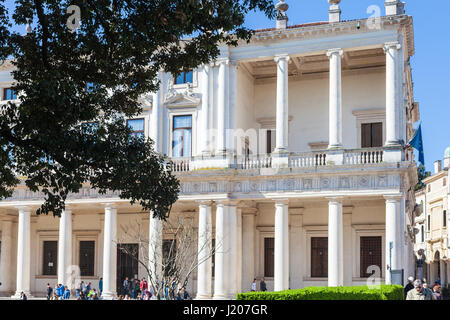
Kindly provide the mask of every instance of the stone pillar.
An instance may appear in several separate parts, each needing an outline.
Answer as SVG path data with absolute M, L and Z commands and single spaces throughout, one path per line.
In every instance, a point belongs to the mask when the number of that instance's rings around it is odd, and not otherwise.
M 212 70 L 210 64 L 206 64 L 203 66 L 202 85 L 202 109 L 201 126 L 200 143 L 200 148 L 201 154 L 207 157 L 211 155 L 210 136 L 210 117 L 211 109 L 210 104 L 211 78 Z
M 398 61 L 398 52 L 402 46 L 397 42 L 385 43 L 384 49 L 386 56 L 386 141 L 385 146 L 397 146 L 400 144 L 398 135 L 399 131 L 399 114 L 398 110 L 399 104 L 399 96 L 398 92 L 399 88 L 397 77 L 398 69 L 397 65 Z
M 105 207 L 104 234 L 103 266 L 103 291 L 102 295 L 104 300 L 112 300 L 116 295 L 117 261 L 117 208 L 112 204 L 106 204 Z
M 277 200 L 275 204 L 275 229 L 274 268 L 274 291 L 281 291 L 289 289 L 289 225 L 288 200 Z
M 70 285 L 67 282 L 69 276 L 68 272 L 68 268 L 72 265 L 72 214 L 71 210 L 67 208 L 61 213 L 61 216 L 59 222 L 59 230 L 58 253 L 58 264 L 57 268 L 58 278 L 58 283 L 68 287 Z
M 150 135 L 151 139 L 155 142 L 155 151 L 162 153 L 163 149 L 163 136 L 162 134 L 163 130 L 162 125 L 163 127 L 163 122 L 162 118 L 163 114 L 162 106 L 163 102 L 162 103 L 163 87 L 163 79 L 164 79 L 162 70 L 158 74 L 158 80 L 160 81 L 159 90 L 153 94 L 153 99 L 151 120 L 150 131 L 151 129 Z
M 228 255 L 227 253 L 229 249 L 228 246 L 228 207 L 224 203 L 218 202 L 216 209 L 216 222 L 215 255 L 215 267 L 214 290 L 214 299 L 219 300 L 223 300 L 228 298 L 228 290 L 229 284 L 227 281 L 225 271 L 226 273 L 226 266 L 228 263 Z
M 237 293 L 238 293 L 242 292 L 242 280 L 243 254 L 242 256 L 243 251 L 242 247 L 243 241 L 242 243 L 243 235 L 243 228 L 242 209 L 237 208 L 237 213 L 237 238 L 236 253 L 237 257 L 236 266 L 236 289 Z
M 197 299 L 210 299 L 212 295 L 212 259 L 211 255 L 212 251 L 212 224 L 211 201 L 199 203 L 199 217 L 198 240 L 198 261 L 197 292 Z
M 352 213 L 353 207 L 343 207 L 343 246 L 344 268 L 344 286 L 352 286 L 353 280 L 353 253 L 352 230 Z
M 30 290 L 30 275 L 31 271 L 30 258 L 30 209 L 27 207 L 18 207 L 19 214 L 18 221 L 18 234 L 17 257 L 17 275 L 16 290 L 15 294 L 12 298 L 16 299 L 20 298 L 21 292 L 24 292 L 28 297 L 31 295 Z
M 336 197 L 334 198 L 329 198 L 328 240 L 328 286 L 331 287 L 343 286 L 344 282 L 343 235 L 343 218 L 342 197 Z
M 440 263 L 440 275 L 439 275 L 441 282 L 441 286 L 445 286 L 447 280 L 446 279 L 446 266 L 445 261 L 444 261 L 441 256 L 441 260 L 438 262 L 436 263 Z
M 255 222 L 255 213 L 256 209 L 252 208 L 244 208 L 242 214 L 242 260 L 242 291 L 247 292 L 251 291 L 251 284 L 255 276 L 255 254 L 256 250 L 255 241 L 255 233 L 256 229 Z
M 276 146 L 275 153 L 288 153 L 288 118 L 289 114 L 288 107 L 288 68 L 290 57 L 287 55 L 279 55 L 274 59 L 277 64 L 277 89 L 276 112 Z
M 148 261 L 149 265 L 148 267 L 152 278 L 156 286 L 156 281 L 160 281 L 162 278 L 162 265 L 163 253 L 162 249 L 163 241 L 163 226 L 162 222 L 158 217 L 154 217 L 152 212 L 150 212 L 149 225 L 149 232 Z M 151 283 L 149 278 L 149 288 Z
M 330 60 L 330 71 L 329 105 L 329 149 L 338 149 L 342 148 L 342 83 L 341 58 L 343 54 L 343 50 L 339 48 L 328 50 L 327 55 Z
M 290 256 L 289 262 L 290 282 L 289 288 L 294 289 L 298 289 L 303 287 L 303 280 L 304 272 L 303 268 L 304 260 L 306 257 L 302 254 L 306 251 L 304 245 L 303 215 L 304 208 L 289 208 L 290 222 L 289 256 Z
M 1 247 L 0 266 L 0 283 L 3 283 L 0 287 L 0 292 L 8 292 L 12 291 L 11 284 L 11 278 L 13 273 L 11 269 L 12 253 L 12 220 L 3 220 L 2 225 Z
M 400 266 L 400 244 L 401 246 L 400 235 L 399 219 L 400 211 L 400 201 L 402 197 L 401 195 L 385 195 L 386 203 L 386 219 L 385 223 L 386 233 L 386 243 L 385 247 L 386 251 L 385 255 L 385 259 L 387 266 L 386 271 L 386 275 L 385 280 L 386 284 L 391 284 L 391 279 L 390 270 L 392 269 L 397 270 Z M 390 248 L 392 243 L 392 249 Z
M 216 63 L 219 68 L 218 83 L 218 92 L 217 123 L 216 155 L 224 155 L 227 153 L 226 146 L 227 115 L 228 99 L 228 73 L 229 59 L 219 59 Z
M 229 284 L 228 293 L 228 299 L 235 299 L 237 292 L 237 264 L 238 260 L 237 253 L 237 235 L 238 237 L 237 228 L 237 208 L 235 203 L 231 204 L 231 202 L 228 206 L 228 237 L 229 235 L 228 244 L 228 262 L 226 265 L 225 281 Z

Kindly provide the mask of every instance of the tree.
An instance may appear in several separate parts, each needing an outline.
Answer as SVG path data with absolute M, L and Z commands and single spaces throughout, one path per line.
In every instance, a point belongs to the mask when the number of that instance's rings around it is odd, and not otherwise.
M 26 36 L 11 31 L 11 24 L 8 20 L 4 0 L 0 0 L 0 60 L 11 57 L 15 68 L 13 75 L 20 103 L 11 102 L 1 107 L 0 130 L 0 199 L 11 195 L 14 187 L 19 183 L 17 175 L 26 177 L 24 182 L 31 191 L 42 190 L 46 200 L 36 213 L 60 215 L 65 206 L 65 201 L 69 192 L 78 192 L 85 181 L 101 192 L 108 190 L 120 191 L 120 197 L 140 204 L 143 210 L 152 210 L 155 216 L 166 219 L 179 193 L 179 183 L 164 163 L 166 159 L 154 151 L 151 140 L 130 138 L 130 131 L 124 118 L 139 115 L 142 109 L 139 98 L 158 89 L 157 73 L 161 70 L 174 74 L 191 69 L 218 57 L 220 44 L 233 45 L 250 40 L 252 32 L 243 26 L 245 15 L 251 10 L 262 10 L 269 18 L 274 16 L 273 1 L 269 0 L 188 0 L 16 0 L 13 22 L 19 26 L 30 22 L 32 26 Z
M 171 300 L 175 299 L 180 289 L 187 287 L 192 274 L 196 271 L 199 265 L 212 258 L 216 251 L 222 247 L 219 242 L 213 248 L 211 236 L 206 235 L 202 235 L 203 242 L 198 246 L 198 238 L 192 217 L 186 216 L 176 215 L 160 224 L 158 229 L 158 234 L 161 235 L 163 230 L 170 236 L 170 240 L 163 241 L 161 238 L 157 241 L 151 243 L 146 235 L 140 221 L 129 225 L 122 226 L 122 236 L 117 240 L 118 249 L 128 255 L 144 268 L 146 273 L 149 285 L 149 289 L 153 292 L 157 299 Z M 122 244 L 133 243 L 138 244 L 138 246 L 127 246 Z
M 430 176 L 431 176 L 431 172 L 427 171 L 426 170 L 424 165 L 422 164 L 420 164 L 417 168 L 418 178 L 418 182 L 416 186 L 415 187 L 415 191 L 421 190 L 421 189 L 425 188 L 426 185 L 423 182 L 423 180 Z

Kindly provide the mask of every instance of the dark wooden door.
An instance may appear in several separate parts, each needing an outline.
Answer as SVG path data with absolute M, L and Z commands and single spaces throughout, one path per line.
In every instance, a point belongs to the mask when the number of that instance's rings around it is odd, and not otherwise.
M 363 148 L 382 147 L 383 145 L 383 136 L 382 123 L 367 123 L 361 125 L 361 147 Z
M 117 248 L 117 289 L 119 293 L 122 289 L 124 279 L 128 276 L 129 280 L 138 276 L 138 265 L 139 245 L 137 244 L 119 244 Z
M 366 272 L 370 266 L 378 266 L 381 271 L 382 261 L 382 237 L 360 237 L 360 278 L 366 278 L 372 275 Z
M 274 275 L 274 238 L 264 238 L 264 276 L 267 277 L 273 277 Z
M 328 237 L 315 237 L 311 239 L 311 277 L 324 278 L 328 277 Z

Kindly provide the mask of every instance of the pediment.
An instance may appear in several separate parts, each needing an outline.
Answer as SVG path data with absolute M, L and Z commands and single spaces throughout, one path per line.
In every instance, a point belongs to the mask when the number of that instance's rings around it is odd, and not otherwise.
M 178 93 L 176 94 L 171 96 L 166 99 L 165 103 L 166 107 L 172 108 L 181 107 L 195 107 L 199 105 L 201 101 L 201 99 L 198 95 L 193 93 L 189 94 L 183 93 Z

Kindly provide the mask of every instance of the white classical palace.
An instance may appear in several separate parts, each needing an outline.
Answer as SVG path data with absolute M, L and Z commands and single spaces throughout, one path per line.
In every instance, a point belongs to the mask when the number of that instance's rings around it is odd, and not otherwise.
M 390 270 L 404 270 L 404 277 L 414 274 L 413 219 L 417 173 L 412 152 L 403 147 L 413 134 L 413 125 L 419 118 L 418 103 L 414 102 L 410 57 L 414 55 L 413 19 L 404 13 L 402 2 L 386 1 L 386 16 L 341 22 L 339 1 L 330 1 L 329 21 L 289 26 L 284 1 L 280 2 L 276 27 L 257 31 L 250 43 L 241 42 L 237 47 L 222 46 L 218 60 L 194 70 L 174 76 L 161 72 L 161 90 L 142 98 L 143 114 L 128 122 L 137 135 L 151 136 L 155 141 L 157 150 L 172 158 L 182 187 L 179 199 L 173 209 L 174 215 L 191 217 L 198 226 L 199 246 L 206 237 L 209 243 L 223 243 L 225 249 L 217 251 L 214 258 L 201 263 L 187 290 L 200 299 L 229 299 L 237 292 L 249 291 L 253 279 L 265 278 L 269 291 L 310 286 L 364 285 L 373 271 L 384 282 L 391 283 Z M 137 220 L 145 224 L 150 242 L 171 240 L 170 232 L 156 233 L 156 221 L 113 193 L 102 195 L 85 184 L 80 193 L 71 195 L 61 219 L 33 214 L 42 202 L 42 194 L 30 192 L 24 185 L 19 185 L 11 198 L 0 201 L 1 238 L 0 291 L 7 295 L 25 291 L 37 296 L 44 291 L 47 283 L 65 283 L 67 267 L 80 265 L 82 279 L 96 285 L 103 276 L 105 298 L 113 298 L 123 277 L 146 276 L 143 268 L 119 260 L 115 239 L 121 236 L 122 226 Z M 0 70 L 0 85 L 5 99 L 15 99 L 15 94 L 11 89 L 10 67 L 5 63 Z
M 450 208 L 450 146 L 445 151 L 444 158 L 444 167 L 440 160 L 435 162 L 435 170 L 433 175 L 423 180 L 425 187 L 416 193 L 416 201 L 421 209 L 415 219 L 415 226 L 417 235 L 415 246 L 417 277 L 426 278 L 429 283 L 433 283 L 439 279 L 443 287 L 450 283 L 450 263 L 449 259 L 450 251 L 450 233 L 448 230 L 450 221 L 448 213 Z

